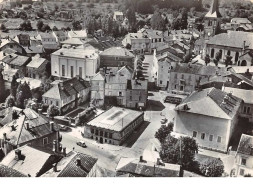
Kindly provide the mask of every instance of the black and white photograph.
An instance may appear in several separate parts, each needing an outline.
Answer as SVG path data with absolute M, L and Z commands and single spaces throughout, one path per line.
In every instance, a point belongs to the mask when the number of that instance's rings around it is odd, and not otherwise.
M 185 179 L 200 181 L 204 179 L 221 178 L 248 181 L 245 177 L 253 177 L 253 0 L 0 0 L 0 170 L 1 190 L 5 186 L 2 182 L 11 178 L 20 182 L 24 176 L 26 185 L 37 177 L 42 181 L 60 177 L 68 178 L 69 184 L 73 182 L 73 178 L 79 178 L 80 186 L 88 186 L 86 177 L 98 179 L 92 180 L 93 184 L 101 178 L 112 181 L 121 180 L 123 185 L 127 177 L 130 182 L 135 178 L 143 179 L 149 177 L 155 182 L 162 178 L 166 178 L 164 187 L 173 187 L 172 180 L 179 184 L 178 188 L 188 188 L 179 182 Z M 98 183 L 93 188 L 104 188 Z M 10 180 L 9 185 L 16 184 Z M 180 180 L 174 179 L 181 176 Z M 193 188 L 197 183 L 192 183 Z

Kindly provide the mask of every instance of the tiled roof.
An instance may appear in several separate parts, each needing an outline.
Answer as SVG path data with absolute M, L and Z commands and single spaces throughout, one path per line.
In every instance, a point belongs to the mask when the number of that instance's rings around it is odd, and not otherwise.
M 231 21 L 231 23 L 242 24 L 251 24 L 251 22 L 246 18 L 232 18 Z
M 235 96 L 241 99 L 246 103 L 249 104 L 253 104 L 253 90 L 249 90 L 234 88 L 228 87 L 224 87 L 223 91 L 225 91 L 227 93 L 231 93 Z
M 214 36 L 210 38 L 207 44 L 218 45 L 222 46 L 238 48 L 242 49 L 245 41 L 246 49 L 253 49 L 253 33 L 251 32 L 234 31 L 230 31 L 227 33 L 222 33 Z
M 51 169 L 42 176 L 45 177 L 86 177 L 92 169 L 96 163 L 98 159 L 94 158 L 91 156 L 81 153 L 73 151 L 72 151 L 65 156 L 67 157 L 63 157 L 56 165 L 57 169 L 56 173 L 53 168 Z M 81 163 L 81 165 L 77 165 L 77 159 L 80 159 Z
M 117 173 L 121 172 L 122 173 L 127 173 L 139 176 L 146 177 L 179 177 L 180 175 L 180 165 L 164 163 L 164 166 L 160 165 L 154 165 L 154 163 L 152 162 L 140 162 L 139 159 L 131 158 L 127 158 L 123 157 L 125 158 L 121 158 L 118 164 L 116 169 Z
M 95 48 L 101 51 L 105 51 L 104 50 L 109 48 L 112 47 L 119 47 L 123 44 L 119 41 L 115 41 L 111 38 L 109 37 L 104 40 L 96 39 L 94 39 L 92 40 L 87 42 L 87 44 L 89 44 Z
M 32 61 L 26 66 L 32 68 L 36 68 L 37 69 L 41 67 L 39 66 L 45 65 L 47 65 L 45 64 L 49 62 L 44 58 L 36 57 L 34 57 L 33 59 L 32 57 Z
M 97 55 L 96 50 L 90 49 L 85 49 L 87 48 L 81 49 L 77 48 L 73 49 L 75 48 L 68 48 L 70 49 L 64 48 L 62 48 L 58 50 L 53 53 L 52 55 L 54 55 L 66 57 L 80 58 L 84 59 L 88 58 L 86 59 L 97 59 L 98 57 L 98 53 Z
M 86 43 L 78 38 L 70 38 L 66 40 L 61 42 L 62 44 L 77 45 L 84 45 L 82 44 Z
M 66 81 L 59 82 L 57 85 L 55 85 L 45 93 L 44 92 L 43 97 L 51 98 L 56 99 L 65 99 L 70 96 L 75 95 L 81 91 L 89 87 L 91 87 L 90 86 L 89 82 L 84 81 L 83 79 L 74 77 L 74 78 L 66 80 Z
M 75 38 L 86 38 L 87 37 L 87 33 L 86 30 L 81 30 L 79 31 L 69 31 L 68 33 L 70 37 Z
M 139 116 L 143 114 L 142 112 L 128 109 L 117 107 L 113 107 L 98 116 L 89 122 L 88 121 L 87 125 L 94 126 L 102 128 L 109 129 L 113 131 L 120 131 L 132 123 L 132 121 L 139 117 Z
M 38 46 L 34 46 L 24 47 L 24 48 L 26 52 L 26 53 L 31 54 L 40 54 L 44 52 L 43 47 L 42 45 L 36 45 Z
M 11 54 L 7 56 L 3 59 L 1 60 L 4 62 L 8 64 L 14 65 L 17 66 L 22 66 L 26 64 L 30 59 L 30 57 L 15 55 L 17 54 Z
M 247 155 L 253 156 L 253 136 L 248 135 L 244 134 L 242 134 L 241 137 L 240 141 L 238 146 L 237 153 L 239 153 Z
M 59 156 L 50 151 L 42 150 L 38 149 L 38 148 L 26 145 L 18 148 L 21 152 L 21 159 L 16 158 L 15 150 L 13 150 L 5 156 L 1 163 L 2 164 L 22 173 L 22 174 L 27 175 L 29 174 L 32 178 L 33 177 L 39 176 L 39 174 L 43 173 L 43 170 L 48 168 L 49 169 L 51 168 L 53 163 L 59 159 Z
M 29 108 L 25 108 L 19 115 L 19 118 L 10 122 L 10 123 L 5 124 L 0 130 L 0 139 L 3 139 L 3 133 L 6 133 L 7 138 L 9 139 L 8 142 L 13 145 L 15 146 L 29 141 L 52 133 L 51 129 L 50 131 L 50 127 L 49 120 L 45 117 L 37 113 L 33 110 Z M 59 130 L 59 126 L 55 123 L 54 126 L 55 130 Z M 27 121 L 29 125 L 29 129 L 28 130 L 25 124 Z
M 102 81 L 100 80 L 104 81 L 105 79 L 104 75 L 99 72 L 92 78 L 92 81 Z
M 188 112 L 198 114 L 215 117 L 220 118 L 229 119 L 233 119 L 233 118 L 238 112 L 239 111 L 242 100 L 230 94 L 228 94 L 218 89 L 214 88 L 210 88 L 200 91 L 196 91 L 194 92 L 183 101 L 180 105 L 175 108 L 175 110 L 180 111 Z
M 124 48 L 118 47 L 113 47 L 109 48 L 105 50 L 101 53 L 100 52 L 100 56 L 115 56 L 126 57 L 130 57 L 134 58 L 134 55 L 128 50 Z
M 18 171 L 7 166 L 0 164 L 0 177 L 27 177 L 29 176 L 22 174 L 24 173 L 21 173 Z
M 193 64 L 187 65 L 188 64 L 184 64 L 182 65 L 177 65 L 173 70 L 172 68 L 171 72 L 182 73 L 191 74 L 200 75 L 204 75 L 208 76 L 207 75 L 211 76 L 216 74 L 217 71 L 219 71 L 218 67 L 212 66 L 206 66 Z
M 47 32 L 43 33 L 45 32 L 41 32 L 38 34 L 42 37 L 40 38 L 47 39 L 55 39 L 55 38 L 52 33 L 45 33 Z
M 22 110 L 22 109 L 15 107 L 10 107 L 5 109 L 1 111 L 0 112 L 0 117 L 4 117 L 0 120 L 0 126 L 3 126 L 9 123 L 13 120 L 13 115 L 12 117 L 13 112 L 16 112 L 18 115 Z

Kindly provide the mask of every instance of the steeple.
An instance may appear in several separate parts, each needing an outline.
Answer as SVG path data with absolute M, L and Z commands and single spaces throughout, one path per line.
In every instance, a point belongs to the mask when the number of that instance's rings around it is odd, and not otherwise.
M 219 11 L 219 0 L 213 0 L 212 3 L 212 4 L 209 11 L 205 16 L 205 17 L 210 18 L 218 18 L 222 17 Z

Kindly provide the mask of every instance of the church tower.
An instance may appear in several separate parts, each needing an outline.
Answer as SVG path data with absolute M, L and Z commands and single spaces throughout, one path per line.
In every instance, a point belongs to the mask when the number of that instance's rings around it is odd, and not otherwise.
M 217 28 L 221 27 L 220 26 L 220 20 L 222 16 L 221 15 L 219 11 L 219 4 L 218 0 L 213 0 L 209 12 L 205 15 L 204 22 L 205 20 L 204 31 L 204 35 L 205 39 L 209 39 L 211 37 L 215 35 Z

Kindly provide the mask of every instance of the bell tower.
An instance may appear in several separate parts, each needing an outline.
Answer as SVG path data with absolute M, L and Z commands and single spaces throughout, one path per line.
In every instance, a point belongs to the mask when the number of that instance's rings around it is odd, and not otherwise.
M 216 29 L 220 27 L 220 20 L 222 16 L 221 15 L 219 11 L 219 1 L 217 0 L 212 0 L 212 4 L 211 4 L 209 12 L 205 15 L 204 20 L 205 23 L 204 28 L 204 38 L 207 39 L 208 39 L 216 34 Z

